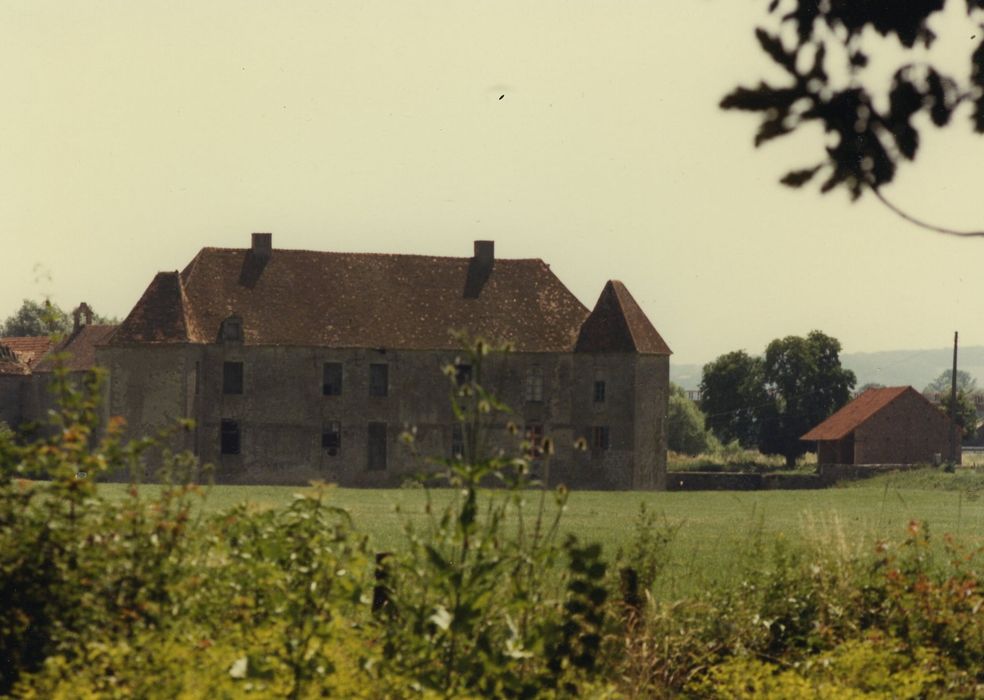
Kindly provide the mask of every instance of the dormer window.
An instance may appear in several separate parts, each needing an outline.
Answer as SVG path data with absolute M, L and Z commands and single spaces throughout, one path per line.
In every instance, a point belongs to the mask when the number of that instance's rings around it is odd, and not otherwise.
M 224 342 L 242 342 L 243 338 L 243 332 L 242 319 L 234 315 L 223 320 L 220 329 L 220 339 Z

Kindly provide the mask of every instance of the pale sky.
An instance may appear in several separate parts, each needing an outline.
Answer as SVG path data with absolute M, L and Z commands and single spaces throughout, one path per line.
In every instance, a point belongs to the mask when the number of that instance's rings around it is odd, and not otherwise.
M 753 149 L 757 117 L 720 111 L 716 105 L 729 89 L 773 74 L 751 31 L 766 19 L 764 0 L 470 2 L 465 0 L 314 2 L 4 2 L 0 7 L 0 319 L 16 311 L 23 298 L 50 297 L 68 310 L 84 299 L 102 314 L 125 316 L 157 271 L 181 269 L 202 246 L 246 247 L 252 231 L 272 231 L 275 248 L 470 256 L 474 239 L 495 239 L 498 258 L 542 257 L 578 298 L 591 308 L 607 279 L 623 280 L 682 363 L 704 362 L 735 348 L 759 353 L 772 338 L 819 329 L 840 339 L 846 352 L 947 346 L 957 329 L 964 345 L 984 345 L 984 239 L 951 239 L 908 225 L 870 197 L 852 206 L 846 194 L 788 190 L 777 183 L 785 172 L 817 161 L 822 134 L 807 134 Z M 919 217 L 949 227 L 984 228 L 980 175 L 984 167 L 984 138 L 972 137 L 962 111 L 955 125 L 937 135 L 926 129 L 920 155 L 884 193 Z M 971 37 L 960 34 L 948 45 L 953 63 L 965 72 Z

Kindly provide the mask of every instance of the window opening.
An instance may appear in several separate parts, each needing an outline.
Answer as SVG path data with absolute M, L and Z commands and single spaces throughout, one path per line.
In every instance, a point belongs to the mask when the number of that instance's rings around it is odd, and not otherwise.
M 369 395 L 376 397 L 384 397 L 388 395 L 388 365 L 384 364 L 370 364 L 370 372 Z
M 224 419 L 221 421 L 220 440 L 220 450 L 222 455 L 240 455 L 241 441 L 240 427 L 238 421 Z
M 323 370 L 323 395 L 329 396 L 342 395 L 342 363 L 331 362 L 329 363 L 324 363 Z
M 322 433 L 322 447 L 329 456 L 335 456 L 339 453 L 341 445 L 341 436 L 340 423 L 336 421 L 325 423 Z
M 368 455 L 367 466 L 369 470 L 384 470 L 387 465 L 386 423 L 370 422 L 368 425 Z
M 244 374 L 242 362 L 227 362 L 223 362 L 223 394 L 243 394 L 243 378 Z

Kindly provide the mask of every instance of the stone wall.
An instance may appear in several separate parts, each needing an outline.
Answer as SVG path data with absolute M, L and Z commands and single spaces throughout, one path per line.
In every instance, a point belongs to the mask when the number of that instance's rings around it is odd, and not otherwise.
M 465 361 L 454 351 L 420 351 L 241 345 L 233 342 L 221 344 L 100 349 L 99 361 L 110 370 L 108 413 L 127 417 L 131 436 L 149 434 L 185 416 L 195 419 L 197 430 L 171 446 L 191 449 L 204 461 L 214 465 L 216 481 L 227 483 L 304 483 L 315 478 L 354 487 L 395 486 L 427 466 L 426 456 L 450 457 L 454 419 L 449 401 L 451 385 L 442 368 Z M 534 462 L 534 471 L 551 485 L 563 483 L 580 488 L 653 488 L 665 466 L 665 411 L 668 358 L 617 354 L 599 356 L 541 353 L 512 353 L 487 357 L 479 380 L 514 412 L 489 428 L 488 450 L 517 454 L 524 427 L 538 424 L 555 445 L 555 456 Z M 370 423 L 385 424 L 386 469 L 369 469 Z M 340 363 L 343 369 L 341 395 L 323 394 L 324 363 Z M 223 385 L 224 363 L 242 363 L 242 394 L 225 393 Z M 234 421 L 239 428 L 240 454 L 222 454 L 222 421 Z M 386 365 L 389 385 L 386 396 L 370 396 L 370 365 Z M 340 426 L 340 444 L 336 450 L 322 447 L 322 430 L 332 422 Z M 593 427 L 608 427 L 609 448 L 591 447 Z M 527 388 L 530 375 L 542 377 L 542 395 L 531 401 Z M 605 381 L 605 401 L 595 401 L 595 381 Z M 399 437 L 408 429 L 416 435 L 412 450 Z M 577 451 L 573 443 L 583 437 L 590 449 Z M 507 419 L 520 428 L 516 436 L 507 432 Z
M 4 423 L 11 428 L 17 428 L 25 419 L 22 407 L 24 387 L 27 377 L 19 375 L 0 375 L 0 422 Z

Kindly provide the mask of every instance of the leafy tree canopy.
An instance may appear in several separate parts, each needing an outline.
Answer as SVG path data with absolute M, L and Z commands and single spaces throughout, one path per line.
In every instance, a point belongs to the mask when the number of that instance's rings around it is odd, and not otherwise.
M 33 336 L 50 335 L 56 333 L 64 333 L 71 329 L 71 321 L 67 314 L 57 305 L 49 301 L 37 302 L 25 299 L 20 308 L 0 325 L 0 336 Z
M 56 304 L 49 300 L 37 301 L 25 299 L 19 309 L 0 324 L 0 337 L 23 336 L 37 336 L 68 333 L 72 330 L 73 322 L 69 314 Z M 117 318 L 105 317 L 93 313 L 93 323 L 100 324 L 109 324 L 118 323 Z
M 920 142 L 920 130 L 926 118 L 937 127 L 947 126 L 960 106 L 967 105 L 966 115 L 974 132 L 984 132 L 984 0 L 965 0 L 966 36 L 972 43 L 966 71 L 954 75 L 922 58 L 938 37 L 929 26 L 944 10 L 947 0 L 911 0 L 904 2 L 872 0 L 771 0 L 768 7 L 772 26 L 755 30 L 760 47 L 785 75 L 782 81 L 762 82 L 753 87 L 738 87 L 722 99 L 721 108 L 757 112 L 762 118 L 755 139 L 755 146 L 818 124 L 829 137 L 819 144 L 815 161 L 786 174 L 780 181 L 787 186 L 801 187 L 822 172 L 821 193 L 844 186 L 856 200 L 867 188 L 898 214 L 921 225 L 884 199 L 878 188 L 892 181 L 900 162 L 915 160 Z M 868 65 L 877 45 L 882 48 L 886 42 L 899 46 L 901 59 L 890 67 L 891 79 L 884 84 Z M 961 233 L 929 226 L 943 233 Z
M 967 391 L 959 390 L 957 394 L 956 411 L 954 412 L 948 399 L 941 403 L 941 407 L 948 416 L 955 416 L 956 421 L 961 429 L 962 437 L 969 440 L 975 437 L 978 425 L 978 420 L 975 407 L 970 395 Z
M 705 414 L 707 426 L 724 444 L 736 440 L 744 447 L 757 446 L 759 439 L 759 408 L 770 401 L 765 391 L 762 362 L 761 358 L 749 356 L 745 351 L 739 350 L 722 355 L 712 362 L 705 365 L 700 386 L 701 392 L 701 408 Z
M 944 371 L 925 387 L 924 393 L 934 393 L 949 394 L 952 386 L 952 369 L 948 369 Z M 957 369 L 957 386 L 958 392 L 964 392 L 971 395 L 977 388 L 976 379 L 966 371 Z
M 807 451 L 807 444 L 799 440 L 802 435 L 846 404 L 856 383 L 856 377 L 852 371 L 842 368 L 839 357 L 841 346 L 837 339 L 815 330 L 806 337 L 790 336 L 772 341 L 765 351 L 763 373 L 767 390 L 776 403 L 766 408 L 773 415 L 761 415 L 763 432 L 759 447 L 763 453 L 784 455 L 789 466 L 795 463 L 795 459 Z
M 744 446 L 757 446 L 763 453 L 783 455 L 790 467 L 809 447 L 798 438 L 848 402 L 856 382 L 854 373 L 841 367 L 839 356 L 841 348 L 839 341 L 819 331 L 812 331 L 807 337 L 791 336 L 774 340 L 769 344 L 763 357 L 752 357 L 743 351 L 728 352 L 705 366 L 701 384 L 703 409 L 707 415 L 707 423 L 721 441 L 739 440 Z

